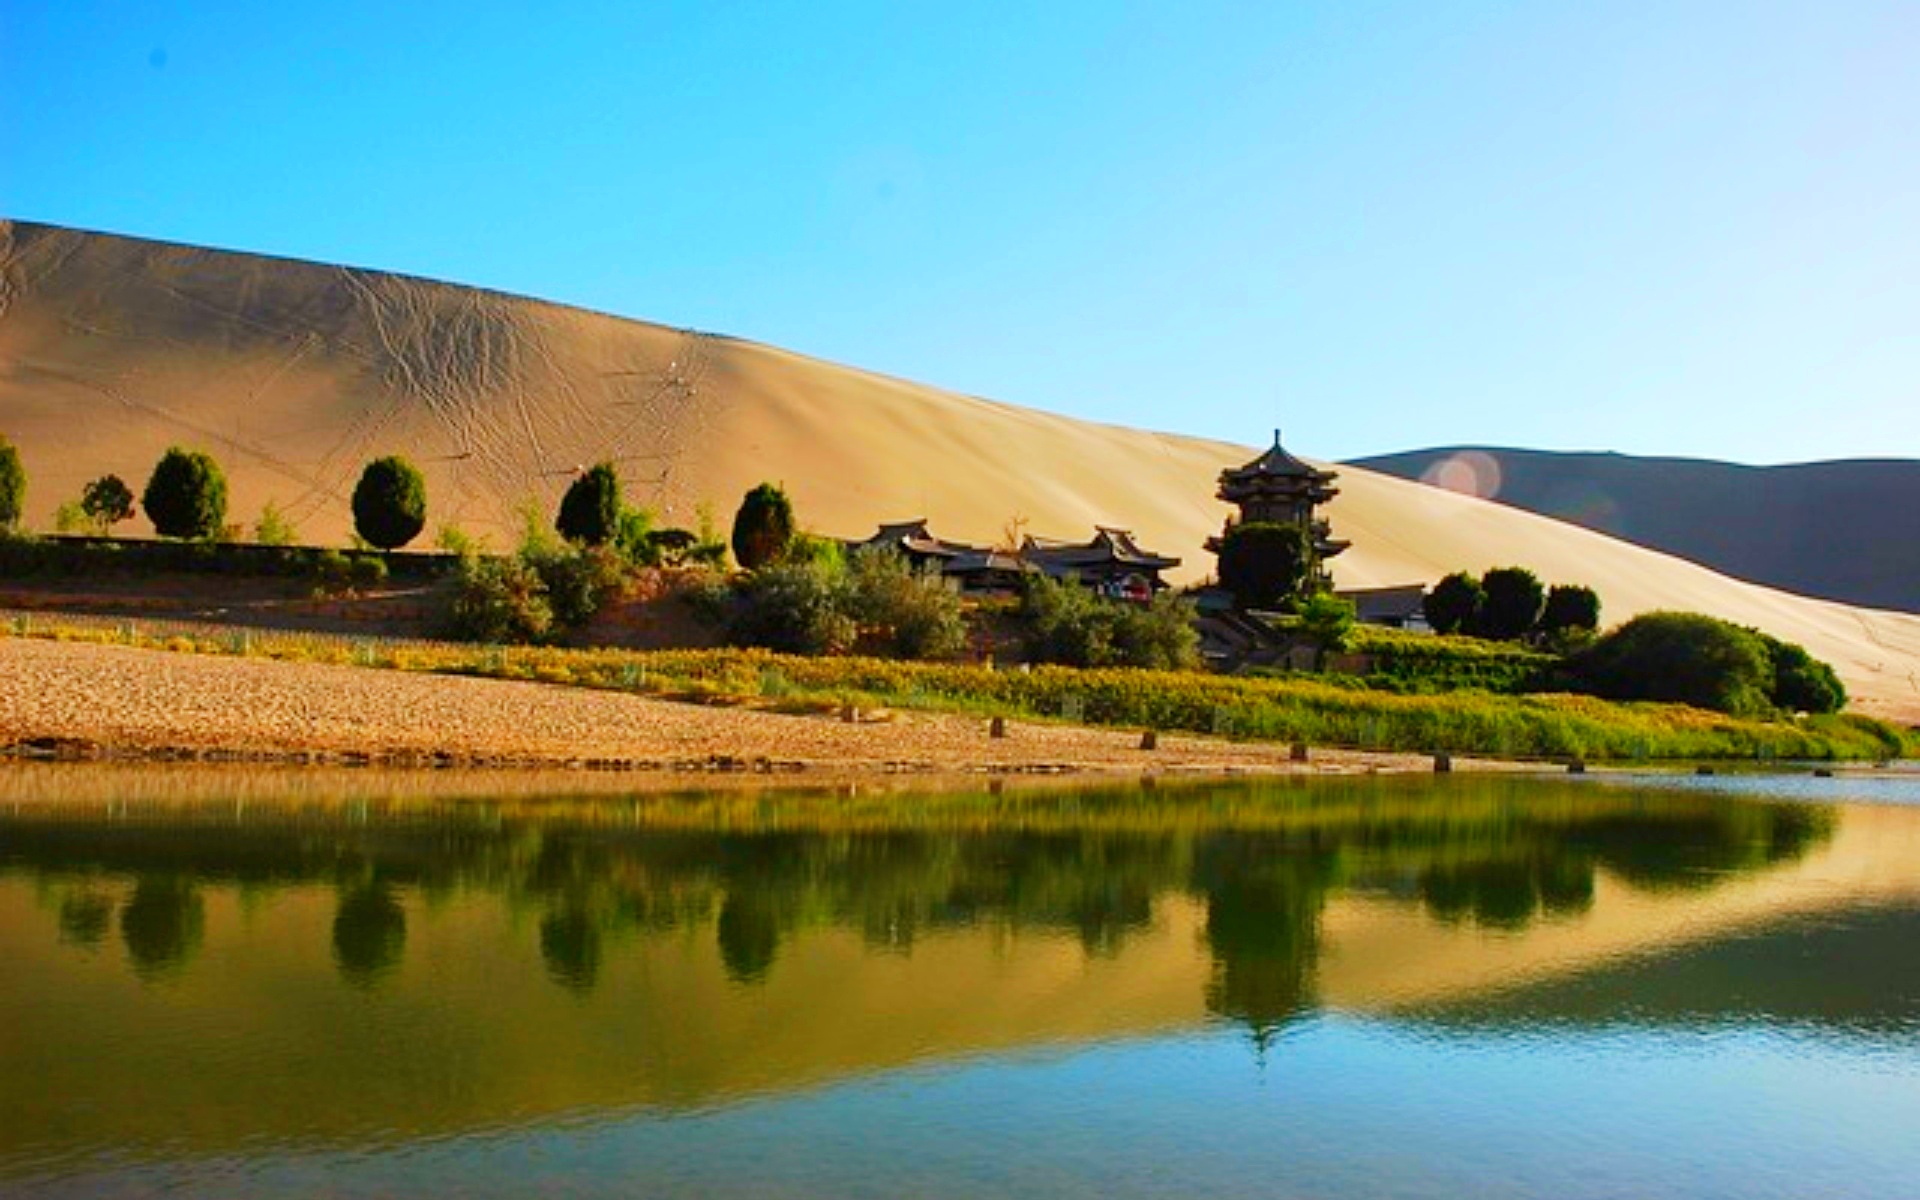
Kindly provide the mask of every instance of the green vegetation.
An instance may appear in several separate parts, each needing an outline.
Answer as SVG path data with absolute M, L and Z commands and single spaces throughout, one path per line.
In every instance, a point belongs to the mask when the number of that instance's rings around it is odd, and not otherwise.
M 187 540 L 211 541 L 222 532 L 226 516 L 227 486 L 223 471 L 209 455 L 175 446 L 168 449 L 156 466 L 141 500 L 157 532 L 165 537 Z
M 1243 609 L 1273 609 L 1305 592 L 1316 571 L 1312 540 L 1305 528 L 1290 523 L 1248 522 L 1232 526 L 1221 539 L 1219 554 L 1219 575 L 1221 586 L 1234 595 L 1236 604 Z
M 1610 699 L 1671 701 L 1731 714 L 1759 714 L 1771 711 L 1772 663 L 1765 646 L 1756 635 L 1715 618 L 1693 613 L 1658 612 L 1641 615 L 1605 636 L 1569 664 L 1583 689 Z
M 109 534 L 113 525 L 134 517 L 134 496 L 129 486 L 117 475 L 109 474 L 89 482 L 83 489 L 80 506 L 93 532 L 102 536 Z
M 274 501 L 269 500 L 264 505 L 254 528 L 254 540 L 259 545 L 273 547 L 286 547 L 294 545 L 298 539 L 297 531 L 287 516 Z
M 735 558 L 742 568 L 751 571 L 782 559 L 796 529 L 792 506 L 784 491 L 776 485 L 763 482 L 748 492 L 736 514 L 732 530 L 731 543 Z
M 563 497 L 554 526 L 567 541 L 598 546 L 613 540 L 622 533 L 622 508 L 620 486 L 616 470 L 611 463 L 602 463 L 594 466 L 574 480 Z M 643 528 L 637 531 L 638 538 L 645 538 Z
M 1544 608 L 1538 622 L 1539 631 L 1550 638 L 1589 635 L 1598 632 L 1600 617 L 1600 601 L 1593 589 L 1580 585 L 1554 585 L 1547 592 Z
M 1345 650 L 1350 646 L 1356 626 L 1356 611 L 1352 603 L 1327 593 L 1314 594 L 1301 606 L 1298 616 L 1300 629 L 1311 638 L 1321 650 L 1335 652 Z
M 1028 578 L 1017 613 L 1026 657 L 1033 662 L 1097 668 L 1128 667 L 1183 671 L 1198 665 L 1198 642 L 1191 603 L 1163 592 L 1147 605 L 1106 600 L 1076 583 L 1036 576 Z
M 23 464 L 17 449 L 4 435 L 0 435 L 0 532 L 11 532 L 19 526 L 23 516 L 27 481 Z
M 1485 593 L 1478 579 L 1465 572 L 1455 572 L 1444 577 L 1431 589 L 1424 601 L 1424 613 L 1430 626 L 1439 634 L 1469 633 L 1475 629 L 1479 612 L 1485 600 Z
M 370 545 L 382 550 L 398 549 L 414 539 L 424 529 L 427 505 L 425 482 L 419 470 L 404 457 L 387 456 L 368 463 L 354 491 L 351 502 L 356 532 Z
M 1543 585 L 1533 573 L 1521 567 L 1504 567 L 1488 571 L 1481 582 L 1484 597 L 1473 630 L 1481 636 L 1495 640 L 1518 640 L 1533 632 L 1541 616 L 1545 595 Z
M 1846 704 L 1846 691 L 1831 665 L 1813 658 L 1802 646 L 1785 642 L 1755 630 L 1755 634 L 1767 651 L 1773 673 L 1772 700 L 1775 706 L 1788 712 L 1831 713 L 1840 711 Z
M 915 571 L 902 555 L 887 551 L 869 550 L 854 554 L 848 562 L 849 612 L 862 627 L 863 638 L 896 659 L 941 660 L 956 657 L 966 646 L 967 630 L 958 593 L 945 582 L 936 567 Z
M 1743 719 L 1686 706 L 1648 703 L 1623 704 L 1576 695 L 1497 696 L 1471 692 L 1434 696 L 1400 695 L 1341 687 L 1335 682 L 1295 677 L 1265 679 L 1134 669 L 1083 670 L 1045 664 L 1017 672 L 972 665 L 781 655 L 759 650 L 634 652 L 422 643 L 390 644 L 267 634 L 142 639 L 130 623 L 119 622 L 88 632 L 55 633 L 210 653 L 244 653 L 277 658 L 545 681 L 701 701 L 769 696 L 785 707 L 892 706 L 976 714 L 1049 718 L 1072 712 L 1088 723 L 1372 749 L 1552 759 L 1653 760 L 1886 759 L 1916 749 L 1888 724 L 1855 715 L 1816 716 L 1796 721 Z M 490 560 L 511 571 L 514 560 Z
M 1479 691 L 1507 695 L 1554 689 L 1559 683 L 1560 657 L 1519 644 L 1492 642 L 1470 637 L 1425 635 L 1362 625 L 1353 631 L 1352 649 L 1368 658 L 1372 668 L 1363 681 L 1366 687 L 1406 693 L 1431 694 L 1460 691 Z

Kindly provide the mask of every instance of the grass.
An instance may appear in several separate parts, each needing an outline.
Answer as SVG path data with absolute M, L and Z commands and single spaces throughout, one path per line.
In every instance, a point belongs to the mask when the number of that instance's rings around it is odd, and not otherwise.
M 1575 695 L 1503 695 L 1471 690 L 1431 696 L 1361 690 L 1315 679 L 1234 677 L 1197 673 L 1041 666 L 1020 670 L 860 658 L 812 658 L 748 650 L 629 651 L 486 646 L 257 630 L 249 631 L 108 618 L 15 618 L 7 628 L 12 634 L 114 643 L 184 651 L 524 680 L 629 692 L 702 703 L 755 703 L 790 711 L 819 711 L 848 704 L 1188 732 L 1361 749 L 1536 759 L 1578 758 L 1599 761 L 1890 759 L 1920 752 L 1911 737 L 1889 724 L 1854 715 L 1773 721 L 1739 719 L 1678 705 L 1611 702 Z

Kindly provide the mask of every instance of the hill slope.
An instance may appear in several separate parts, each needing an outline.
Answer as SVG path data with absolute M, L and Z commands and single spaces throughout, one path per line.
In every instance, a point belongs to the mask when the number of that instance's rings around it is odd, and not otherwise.
M 0 222 L 0 429 L 20 445 L 30 478 L 29 521 L 45 529 L 58 502 L 77 497 L 86 480 L 112 470 L 139 488 L 166 445 L 186 441 L 214 451 L 231 474 L 234 520 L 250 521 L 270 499 L 289 512 L 309 540 L 339 541 L 349 529 L 347 497 L 365 460 L 404 451 L 425 468 L 433 525 L 451 520 L 505 542 L 515 506 L 530 499 L 549 514 L 575 466 L 614 458 L 637 498 L 684 524 L 703 500 L 726 522 L 743 491 L 762 479 L 785 481 L 804 520 L 822 532 L 861 536 L 880 521 L 925 515 L 946 536 L 992 541 L 1016 515 L 1034 532 L 1078 537 L 1095 522 L 1133 527 L 1145 545 L 1185 558 L 1186 579 L 1211 570 L 1202 546 L 1226 512 L 1213 495 L 1218 471 L 1254 457 L 1250 447 L 1106 426 L 970 398 L 731 339 L 614 318 L 558 305 L 376 272 L 218 252 L 16 222 Z M 1866 708 L 1920 715 L 1920 617 L 1871 612 L 1775 592 L 1563 523 L 1365 470 L 1345 469 L 1330 517 L 1354 547 L 1334 564 L 1344 587 L 1430 581 L 1453 569 L 1522 562 L 1550 580 L 1587 583 L 1602 592 L 1611 621 L 1654 607 L 1699 609 L 1770 630 L 1833 662 Z
M 1855 604 L 1920 613 L 1920 460 L 1861 460 L 1758 467 L 1703 460 L 1638 457 L 1607 453 L 1559 453 L 1500 448 L 1454 447 L 1418 450 L 1357 460 L 1354 465 L 1414 480 L 1434 480 L 1441 472 L 1480 479 L 1477 494 L 1693 560 L 1736 577 L 1803 594 Z M 1464 463 L 1479 463 L 1481 471 L 1462 470 Z

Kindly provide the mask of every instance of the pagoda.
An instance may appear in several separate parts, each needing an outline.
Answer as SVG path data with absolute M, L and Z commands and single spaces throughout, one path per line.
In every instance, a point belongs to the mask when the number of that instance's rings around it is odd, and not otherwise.
M 1302 526 L 1310 536 L 1317 566 L 1347 549 L 1351 542 L 1332 538 L 1329 520 L 1314 516 L 1316 506 L 1329 502 L 1339 491 L 1331 484 L 1338 474 L 1315 467 L 1289 454 L 1281 445 L 1280 430 L 1275 430 L 1273 447 L 1242 467 L 1222 471 L 1217 497 L 1237 507 L 1239 514 L 1228 518 L 1226 530 L 1240 524 L 1259 522 Z M 1217 555 L 1222 537 L 1209 538 L 1205 548 Z

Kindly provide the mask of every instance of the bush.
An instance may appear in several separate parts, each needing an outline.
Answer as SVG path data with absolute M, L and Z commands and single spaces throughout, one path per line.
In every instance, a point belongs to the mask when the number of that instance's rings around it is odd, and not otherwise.
M 522 560 L 538 575 L 545 587 L 554 622 L 569 628 L 577 628 L 590 620 L 609 596 L 616 593 L 625 585 L 629 565 L 615 548 L 601 545 L 568 548 L 558 552 L 525 555 Z
M 1569 666 L 1585 690 L 1609 699 L 1677 702 L 1736 715 L 1760 714 L 1769 711 L 1774 667 L 1763 642 L 1756 635 L 1715 618 L 1693 613 L 1656 612 L 1635 617 L 1571 660 Z
M 1485 593 L 1479 581 L 1467 572 L 1456 572 L 1443 577 L 1423 600 L 1423 608 L 1428 624 L 1439 634 L 1450 634 L 1471 631 L 1477 627 L 1480 611 L 1485 599 Z
M 1023 642 L 1027 657 L 1034 661 L 1084 667 L 1130 666 L 1175 669 L 1191 666 L 1198 659 L 1192 605 L 1164 593 L 1146 607 L 1105 600 L 1077 584 L 1039 576 L 1028 579 L 1017 616 L 1024 629 Z
M 1779 640 L 1757 630 L 1752 630 L 1767 652 L 1772 670 L 1771 700 L 1776 707 L 1786 711 L 1819 714 L 1835 713 L 1844 707 L 1847 698 L 1844 686 L 1830 665 L 1814 658 L 1801 646 Z
M 554 623 L 544 580 L 530 565 L 518 558 L 463 558 L 448 616 L 448 633 L 456 639 L 487 643 L 530 642 L 545 637 Z
M 1219 551 L 1219 574 L 1221 586 L 1232 593 L 1239 608 L 1271 609 L 1304 591 L 1314 570 L 1312 541 L 1306 529 L 1290 523 L 1250 522 L 1233 526 L 1222 538 Z
M 612 464 L 603 462 L 595 465 L 572 483 L 563 497 L 554 526 L 567 541 L 598 546 L 615 539 L 620 530 L 622 508 L 618 476 Z
M 354 491 L 351 502 L 356 531 L 370 545 L 383 550 L 397 549 L 417 537 L 425 525 L 426 499 L 425 482 L 420 472 L 406 458 L 389 456 L 369 462 Z
M 6 437 L 0 435 L 0 531 L 11 531 L 19 525 L 23 517 L 26 488 L 26 477 L 22 461 L 17 449 Z
M 744 569 L 757 570 L 780 559 L 794 537 L 795 523 L 791 503 L 781 488 L 771 483 L 761 483 L 746 494 L 736 515 L 732 530 L 731 543 L 735 558 Z
M 948 586 L 935 565 L 916 572 L 902 555 L 887 549 L 870 548 L 853 555 L 847 569 L 849 614 L 858 622 L 881 632 L 889 653 L 897 657 L 913 659 L 944 659 L 956 656 L 965 646 L 967 632 L 957 591 Z
M 1312 596 L 1302 607 L 1299 615 L 1301 629 L 1324 651 L 1340 651 L 1347 648 L 1356 623 L 1356 611 L 1352 602 L 1327 594 Z
M 858 628 L 847 612 L 844 572 L 816 563 L 782 563 L 763 567 L 741 585 L 728 625 L 727 639 L 734 644 L 802 654 L 842 653 L 853 647 Z
M 109 533 L 112 525 L 134 517 L 134 497 L 128 485 L 118 475 L 108 474 L 90 482 L 83 489 L 80 506 L 93 530 L 103 536 Z
M 1579 585 L 1556 585 L 1548 589 L 1544 608 L 1538 622 L 1539 631 L 1550 636 L 1574 633 L 1592 633 L 1598 630 L 1600 617 L 1600 601 L 1593 589 Z
M 1545 595 L 1541 581 L 1531 572 L 1519 566 L 1489 570 L 1481 582 L 1484 598 L 1480 606 L 1475 629 L 1478 635 L 1495 640 L 1517 640 L 1532 633 L 1541 616 Z
M 224 475 L 216 462 L 208 455 L 176 446 L 168 449 L 156 466 L 143 494 L 142 502 L 156 530 L 161 536 L 189 540 L 208 540 L 220 533 L 224 526 L 227 503 L 227 487 Z
M 294 545 L 298 537 L 296 528 L 276 503 L 270 500 L 263 507 L 254 529 L 254 540 L 262 546 L 286 547 Z

